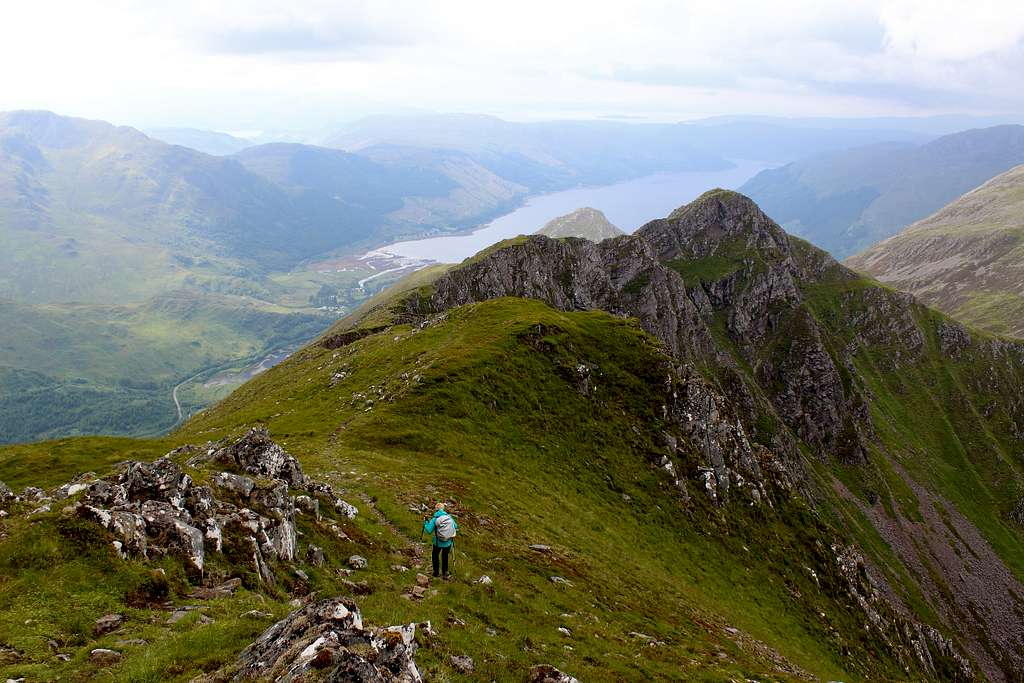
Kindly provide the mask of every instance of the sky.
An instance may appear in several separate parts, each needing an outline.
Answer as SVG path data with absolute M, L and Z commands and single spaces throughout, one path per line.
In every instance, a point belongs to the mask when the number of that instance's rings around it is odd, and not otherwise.
M 347 121 L 371 114 L 425 111 L 488 113 L 515 120 L 590 118 L 673 121 L 728 114 L 799 116 L 913 116 L 949 113 L 999 114 L 1024 112 L 1024 3 L 1020 0 L 762 0 L 631 0 L 624 2 L 560 0 L 413 0 L 168 1 L 6 0 L 0 32 L 0 110 L 45 109 L 142 127 L 187 126 L 249 134 L 261 131 L 328 131 Z

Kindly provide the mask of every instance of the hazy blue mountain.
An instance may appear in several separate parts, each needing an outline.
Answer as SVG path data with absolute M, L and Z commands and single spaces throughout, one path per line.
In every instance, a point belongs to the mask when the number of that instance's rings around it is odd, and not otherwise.
M 793 161 L 814 155 L 874 144 L 896 142 L 919 144 L 930 140 L 932 136 L 905 130 L 882 128 L 842 128 L 811 125 L 784 125 L 772 122 L 737 121 L 712 125 L 687 123 L 678 125 L 676 134 L 698 149 L 713 150 L 726 157 L 781 162 Z
M 221 132 L 189 128 L 166 127 L 150 129 L 144 131 L 151 137 L 172 144 L 183 146 L 212 155 L 223 156 L 233 154 L 253 145 L 253 142 Z
M 601 184 L 658 172 L 720 169 L 729 167 L 729 163 L 716 153 L 700 150 L 674 134 L 672 126 L 645 126 L 602 121 L 523 123 L 508 122 L 492 116 L 453 114 L 375 117 L 354 122 L 325 141 L 325 145 L 353 151 L 383 145 L 407 148 L 454 150 L 466 154 L 497 175 L 531 188 L 551 189 L 579 184 Z
M 0 296 L 27 302 L 64 301 L 120 302 L 144 298 L 176 283 L 197 267 L 211 277 L 226 275 L 246 277 L 239 267 L 257 272 L 290 267 L 311 256 L 371 238 L 380 216 L 352 207 L 339 199 L 328 202 L 296 196 L 233 159 L 217 157 L 151 139 L 136 130 L 42 112 L 15 112 L 0 115 L 0 237 L 4 246 L 0 266 Z
M 741 123 L 746 124 L 764 124 L 794 128 L 806 128 L 836 130 L 868 130 L 879 131 L 888 136 L 914 133 L 930 136 L 939 136 L 976 128 L 981 128 L 1009 124 L 1024 124 L 1024 115 L 994 115 L 984 116 L 960 114 L 945 115 L 893 117 L 794 117 L 747 115 L 724 115 L 704 118 L 688 122 L 695 125 L 712 126 Z M 897 136 L 889 139 L 903 139 Z
M 1006 125 L 947 135 L 922 145 L 882 144 L 822 155 L 760 173 L 740 188 L 792 233 L 806 238 L 842 258 L 862 250 L 894 234 L 904 227 L 929 215 L 966 192 L 996 175 L 1024 162 L 1024 126 Z
M 929 135 L 901 129 L 847 129 L 821 125 L 785 125 L 772 121 L 747 120 L 669 124 L 633 123 L 614 121 L 576 121 L 521 123 L 509 122 L 491 116 L 452 114 L 374 117 L 354 122 L 326 140 L 325 144 L 353 151 L 379 144 L 462 150 L 488 164 L 517 162 L 538 176 L 566 182 L 606 182 L 653 172 L 714 168 L 715 159 L 738 158 L 785 162 L 819 153 L 884 141 L 925 142 Z M 531 178 L 526 171 L 517 178 L 517 182 Z
M 249 148 L 233 157 L 249 170 L 280 186 L 297 193 L 342 201 L 351 206 L 373 211 L 381 216 L 402 207 L 404 196 L 443 196 L 458 186 L 443 174 L 416 165 L 404 166 L 377 163 L 364 155 L 357 155 L 334 149 L 291 143 L 272 143 Z
M 343 203 L 350 211 L 378 217 L 373 236 L 379 240 L 450 230 L 476 225 L 489 216 L 511 208 L 527 194 L 538 189 L 537 185 L 520 184 L 490 170 L 466 153 L 452 150 L 429 150 L 389 145 L 366 148 L 355 154 L 336 149 L 296 144 L 276 143 L 250 148 L 234 157 L 248 169 L 284 188 L 297 200 L 329 208 L 332 204 Z

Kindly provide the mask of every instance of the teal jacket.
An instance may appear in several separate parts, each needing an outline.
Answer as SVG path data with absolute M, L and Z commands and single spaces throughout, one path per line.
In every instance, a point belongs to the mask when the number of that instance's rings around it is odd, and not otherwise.
M 434 534 L 433 545 L 440 548 L 447 548 L 452 546 L 454 539 L 442 540 L 437 537 L 435 520 L 439 517 L 447 514 L 451 516 L 456 530 L 458 529 L 458 525 L 455 520 L 455 517 L 446 512 L 438 509 L 431 518 L 425 521 L 423 527 L 424 531 L 430 534 Z

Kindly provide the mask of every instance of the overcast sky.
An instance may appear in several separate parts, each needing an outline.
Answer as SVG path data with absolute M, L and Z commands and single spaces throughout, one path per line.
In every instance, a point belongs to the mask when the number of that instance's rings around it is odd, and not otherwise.
M 388 1 L 308 0 L 169 1 L 165 2 L 7 0 L 0 25 L 0 109 L 41 108 L 139 126 L 183 125 L 234 131 L 324 129 L 365 114 L 412 109 L 492 113 L 511 119 L 625 117 L 677 120 L 720 114 L 748 114 L 849 116 L 1024 112 L 1024 0 L 765 0 L 757 2 L 718 0 L 533 1 L 441 0 Z

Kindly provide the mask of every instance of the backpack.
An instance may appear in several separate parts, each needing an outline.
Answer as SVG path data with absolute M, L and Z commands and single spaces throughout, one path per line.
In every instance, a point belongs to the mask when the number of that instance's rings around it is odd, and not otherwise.
M 455 523 L 450 515 L 446 514 L 435 519 L 435 528 L 438 539 L 445 541 L 453 539 L 457 534 Z

